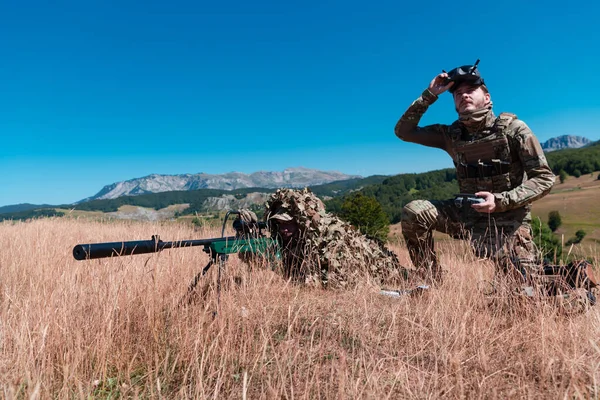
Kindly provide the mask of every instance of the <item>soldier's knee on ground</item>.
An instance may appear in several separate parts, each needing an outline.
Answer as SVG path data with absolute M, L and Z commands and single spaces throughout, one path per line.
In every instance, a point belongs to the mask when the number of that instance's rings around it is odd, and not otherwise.
M 401 218 L 401 224 L 403 231 L 407 230 L 410 231 L 414 230 L 419 231 L 432 229 L 436 221 L 438 212 L 434 205 L 430 201 L 424 200 L 414 200 L 404 206 Z

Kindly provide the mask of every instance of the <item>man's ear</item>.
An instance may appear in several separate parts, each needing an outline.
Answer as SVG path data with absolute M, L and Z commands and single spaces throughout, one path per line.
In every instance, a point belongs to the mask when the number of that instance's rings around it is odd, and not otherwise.
M 488 104 L 491 102 L 491 95 L 489 93 L 485 93 L 484 99 L 485 97 L 485 103 Z

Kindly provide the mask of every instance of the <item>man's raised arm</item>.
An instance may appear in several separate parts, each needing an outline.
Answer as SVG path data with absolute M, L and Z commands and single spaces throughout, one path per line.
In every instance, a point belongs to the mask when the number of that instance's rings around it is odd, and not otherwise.
M 430 147 L 434 147 L 444 149 L 445 145 L 444 134 L 446 129 L 445 125 L 438 124 L 419 127 L 418 124 L 423 115 L 431 104 L 432 104 L 438 99 L 438 95 L 449 89 L 454 82 L 446 83 L 447 75 L 445 72 L 435 77 L 431 82 L 428 88 L 416 99 L 402 116 L 395 126 L 395 133 L 397 137 L 404 141 L 421 144 Z

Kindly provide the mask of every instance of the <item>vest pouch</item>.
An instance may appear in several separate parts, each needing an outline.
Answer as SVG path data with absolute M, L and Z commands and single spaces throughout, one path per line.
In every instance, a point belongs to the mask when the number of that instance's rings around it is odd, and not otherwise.
M 455 164 L 457 168 L 457 176 L 462 193 L 472 193 L 474 190 L 465 190 L 467 186 L 478 191 L 487 191 L 493 193 L 500 193 L 512 189 L 510 173 L 511 169 L 511 159 L 509 143 L 507 137 L 501 132 L 497 132 L 483 138 L 469 142 L 463 141 L 459 141 L 454 143 Z
M 463 179 L 459 180 L 459 188 L 461 193 L 471 193 L 473 194 L 481 190 L 480 188 L 479 181 L 478 179 L 472 179 Z
M 477 191 L 485 191 L 489 192 L 494 193 L 494 178 L 496 177 L 484 177 L 476 179 L 477 183 L 477 185 L 476 183 L 477 189 Z
M 498 175 L 491 177 L 492 183 L 493 189 L 494 187 L 494 192 L 498 192 L 499 193 L 510 190 L 511 186 L 510 174 L 509 173 L 505 173 L 505 174 Z

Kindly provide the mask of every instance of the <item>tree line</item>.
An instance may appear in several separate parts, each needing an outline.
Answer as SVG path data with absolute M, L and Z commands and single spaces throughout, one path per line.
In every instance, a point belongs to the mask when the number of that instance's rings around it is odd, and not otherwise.
M 365 187 L 360 191 L 364 196 L 375 198 L 381 205 L 388 218 L 390 223 L 396 223 L 400 221 L 402 209 L 408 202 L 418 199 L 428 199 L 439 200 L 452 198 L 459 191 L 456 177 L 456 173 L 454 169 L 444 169 L 422 173 L 402 174 L 387 178 L 382 183 Z M 342 206 L 346 199 L 350 195 L 338 197 L 326 201 L 327 210 L 339 214 L 342 210 Z
M 600 171 L 600 140 L 588 146 L 577 149 L 567 149 L 551 152 L 546 154 L 547 159 L 553 171 L 556 175 L 560 175 L 562 170 L 569 175 L 577 177 L 597 171 Z

